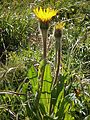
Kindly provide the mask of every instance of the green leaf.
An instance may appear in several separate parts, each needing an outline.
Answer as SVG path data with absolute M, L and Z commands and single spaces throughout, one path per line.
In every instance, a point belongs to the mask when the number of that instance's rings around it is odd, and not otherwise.
M 27 94 L 28 87 L 28 83 L 24 83 L 22 87 L 22 93 Z M 25 101 L 27 98 L 27 96 L 21 96 L 21 98 Z
M 51 68 L 49 64 L 48 64 L 45 66 L 44 79 L 43 85 L 42 92 L 46 92 L 50 93 L 51 91 L 51 85 L 52 79 L 51 72 Z
M 36 70 L 34 66 L 32 65 L 28 71 L 27 77 L 28 76 L 29 77 L 31 85 L 32 85 L 32 89 L 34 93 L 36 93 L 38 86 L 38 81 L 37 77 L 38 75 Z
M 22 89 L 22 93 L 27 93 L 28 85 L 28 83 L 24 83 Z
M 52 81 L 51 70 L 50 64 L 47 64 L 45 67 L 44 77 L 43 82 L 42 92 L 41 97 L 41 102 L 44 104 L 45 108 L 46 111 L 49 112 L 50 103 L 51 93 L 51 85 Z
M 45 61 L 43 59 L 40 63 L 38 71 L 38 77 L 42 76 L 41 75 L 42 68 L 43 70 L 45 66 Z
M 74 117 L 71 116 L 71 114 L 67 113 L 66 112 L 64 120 L 75 120 Z
M 58 85 L 54 87 L 52 91 L 51 96 L 52 100 L 51 98 L 51 102 L 53 105 L 55 114 L 58 110 L 59 104 L 63 101 L 64 97 L 64 82 L 66 78 L 65 76 L 60 76 L 59 80 L 60 78 L 60 83 L 56 84 Z

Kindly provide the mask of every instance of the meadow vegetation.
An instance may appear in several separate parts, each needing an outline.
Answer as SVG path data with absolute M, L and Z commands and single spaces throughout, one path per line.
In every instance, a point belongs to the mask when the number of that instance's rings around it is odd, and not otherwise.
M 90 120 L 90 1 L 88 0 L 1 0 L 0 3 L 0 120 Z M 42 10 L 49 11 L 47 8 L 51 8 L 57 10 L 56 15 L 53 15 L 51 20 L 46 21 L 42 21 L 43 16 L 41 20 L 36 14 L 35 9 L 40 7 L 41 5 Z M 59 26 L 59 36 L 56 30 Z M 55 28 L 55 27 L 58 22 L 61 24 Z

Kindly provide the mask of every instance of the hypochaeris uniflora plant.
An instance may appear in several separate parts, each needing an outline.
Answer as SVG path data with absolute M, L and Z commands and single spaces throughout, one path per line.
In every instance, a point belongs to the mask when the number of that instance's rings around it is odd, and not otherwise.
M 41 72 L 40 80 L 38 88 L 38 93 L 36 103 L 37 107 L 38 105 L 41 94 L 43 85 L 43 80 L 44 74 L 46 63 L 46 58 L 47 54 L 46 56 L 47 51 L 46 53 L 47 46 L 47 42 L 46 44 L 47 40 L 47 37 L 49 25 L 49 23 L 52 18 L 53 17 L 57 14 L 58 10 L 56 10 L 49 8 L 43 9 L 42 7 L 38 7 L 34 9 L 33 10 L 33 11 L 36 16 L 39 20 L 40 26 L 39 25 L 40 29 L 40 30 L 42 34 L 43 48 L 43 62 L 44 60 L 43 69 L 42 68 Z

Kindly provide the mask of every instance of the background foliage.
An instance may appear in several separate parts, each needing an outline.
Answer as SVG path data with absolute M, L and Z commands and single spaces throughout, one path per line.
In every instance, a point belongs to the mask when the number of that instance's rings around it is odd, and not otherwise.
M 90 4 L 89 0 L 21 0 L 1 0 L 0 3 L 0 62 L 0 120 L 14 120 L 12 119 L 21 120 L 42 120 L 42 118 L 46 120 L 55 120 L 59 116 L 58 120 L 68 120 L 66 119 L 75 120 L 89 120 L 90 118 L 90 59 Z M 54 8 L 59 10 L 58 16 L 54 17 L 50 24 L 48 44 L 48 60 L 49 58 L 48 64 L 46 68 L 48 72 L 45 73 L 45 79 L 51 81 L 54 76 L 53 71 L 54 67 L 54 58 L 55 54 L 54 43 L 55 41 L 53 35 L 53 31 L 52 33 L 54 23 L 60 21 L 65 21 L 65 27 L 63 31 L 63 39 L 62 52 L 63 50 L 62 61 L 63 73 L 61 77 L 60 87 L 57 87 L 58 93 L 53 89 L 50 97 L 57 98 L 57 101 L 52 101 L 53 105 L 56 107 L 53 115 L 47 114 L 48 100 L 42 99 L 38 111 L 36 110 L 35 105 L 35 100 L 36 98 L 35 93 L 37 86 L 36 81 L 38 77 L 38 71 L 41 64 L 42 54 L 42 45 L 41 36 L 38 29 L 38 22 L 35 17 L 33 13 L 33 9 L 35 6 L 50 7 Z M 42 94 L 42 98 L 47 96 L 46 94 Z M 50 92 L 48 88 L 44 88 L 49 92 Z M 78 96 L 78 94 L 76 90 L 80 91 Z M 49 84 L 45 83 L 45 87 Z M 59 105 L 57 107 L 54 105 Z M 45 107 L 46 104 L 46 109 Z

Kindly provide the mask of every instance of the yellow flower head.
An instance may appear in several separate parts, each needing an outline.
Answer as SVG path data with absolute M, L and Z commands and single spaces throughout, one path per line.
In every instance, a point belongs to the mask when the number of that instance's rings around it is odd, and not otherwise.
M 65 24 L 66 23 L 61 22 L 59 24 L 58 22 L 55 26 L 55 30 L 56 29 L 62 30 Z
M 62 30 L 65 24 L 66 23 L 61 22 L 59 24 L 58 22 L 55 26 L 55 31 L 54 36 L 57 38 L 61 38 L 63 33 L 63 31 Z
M 47 8 L 48 9 L 43 9 L 40 7 L 41 8 L 37 8 L 33 10 L 38 19 L 39 19 L 43 22 L 47 22 L 50 21 L 52 17 L 56 15 L 58 11 L 53 9 Z

